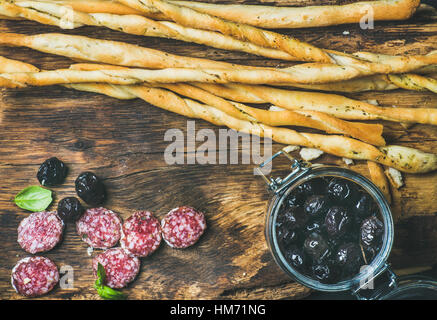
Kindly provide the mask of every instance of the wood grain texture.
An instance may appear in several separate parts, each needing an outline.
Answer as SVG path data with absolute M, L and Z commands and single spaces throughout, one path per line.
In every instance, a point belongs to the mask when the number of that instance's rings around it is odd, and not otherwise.
M 103 178 L 109 192 L 109 199 L 105 206 L 120 213 L 124 219 L 137 210 L 147 209 L 162 217 L 172 208 L 181 205 L 191 205 L 206 213 L 209 228 L 198 244 L 188 250 L 174 250 L 163 244 L 154 255 L 144 259 L 138 279 L 125 291 L 131 299 L 265 299 L 300 298 L 309 294 L 310 290 L 292 281 L 280 271 L 272 259 L 264 240 L 264 214 L 269 196 L 261 179 L 253 175 L 253 165 L 166 165 L 163 154 L 169 143 L 163 140 L 167 129 L 178 128 L 186 133 L 187 119 L 153 107 L 140 100 L 120 101 L 107 97 L 53 86 L 49 87 L 0 91 L 0 237 L 2 245 L 0 256 L 0 299 L 22 299 L 13 290 L 9 281 L 11 269 L 20 258 L 27 256 L 16 241 L 16 229 L 21 219 L 30 214 L 15 206 L 10 200 L 25 186 L 37 184 L 36 173 L 40 164 L 50 156 L 57 156 L 68 164 L 70 172 L 63 186 L 52 188 L 56 195 L 52 208 L 65 196 L 74 196 L 74 180 L 81 171 L 91 170 Z M 434 265 L 437 260 L 437 172 L 424 175 L 404 175 L 406 186 L 394 192 L 392 208 L 395 221 L 395 243 L 390 259 L 396 269 Z M 437 11 L 423 5 L 409 21 L 376 23 L 374 30 L 361 30 L 358 25 L 281 31 L 321 47 L 350 52 L 362 50 L 391 54 L 408 53 L 427 53 L 437 47 Z M 177 54 L 262 66 L 288 66 L 287 62 L 267 60 L 246 54 L 222 51 L 177 41 L 128 35 L 101 28 L 84 27 L 67 33 L 128 42 Z M 56 289 L 42 299 L 99 299 L 92 285 L 91 258 L 87 254 L 87 246 L 77 236 L 73 226 L 68 225 L 63 243 L 45 255 L 59 265 L 71 265 L 74 269 L 74 289 Z M 437 127 L 416 125 L 407 130 L 398 124 L 384 122 L 387 141 L 435 152 L 437 145 Z M 391 92 L 350 94 L 353 98 L 377 100 L 382 105 L 437 107 L 437 94 L 398 90 Z M 72 62 L 68 59 L 50 55 L 23 48 L 0 47 L 0 55 L 28 62 L 45 69 L 66 67 Z M 25 21 L 0 21 L 0 32 L 13 32 L 31 34 L 61 31 L 56 28 Z M 328 1 L 299 1 L 277 1 L 281 5 L 324 4 Z M 340 159 L 324 154 L 317 162 L 345 165 Z M 368 176 L 366 162 L 355 162 L 352 168 Z M 196 130 L 212 128 L 217 134 L 219 129 L 203 121 L 196 121 Z M 287 166 L 281 160 L 273 169 L 283 171 Z M 239 155 L 249 152 L 248 147 L 239 145 Z M 185 152 L 186 158 L 193 158 L 193 152 Z M 274 143 L 273 152 L 283 147 Z M 250 0 L 241 3 L 256 3 Z

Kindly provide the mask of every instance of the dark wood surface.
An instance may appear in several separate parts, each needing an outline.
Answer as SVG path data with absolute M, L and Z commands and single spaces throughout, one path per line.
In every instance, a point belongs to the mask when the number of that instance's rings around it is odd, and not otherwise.
M 206 213 L 209 228 L 198 244 L 188 250 L 174 250 L 163 244 L 153 256 L 143 259 L 139 277 L 125 291 L 131 299 L 211 299 L 263 299 L 302 298 L 309 294 L 310 290 L 292 281 L 280 271 L 272 259 L 264 240 L 264 215 L 269 196 L 261 179 L 253 175 L 253 165 L 166 165 L 163 154 L 169 143 L 163 140 L 167 129 L 178 128 L 186 132 L 187 118 L 158 109 L 140 100 L 121 101 L 97 94 L 85 93 L 54 86 L 50 87 L 0 91 L 0 299 L 20 299 L 10 284 L 10 272 L 16 262 L 27 255 L 16 242 L 16 231 L 19 221 L 30 214 L 13 205 L 12 198 L 24 187 L 38 184 L 36 173 L 40 164 L 49 157 L 56 156 L 65 161 L 70 169 L 66 182 L 60 187 L 50 188 L 56 193 L 51 209 L 56 208 L 58 200 L 66 196 L 74 196 L 74 180 L 81 171 L 91 170 L 103 178 L 109 192 L 109 199 L 105 205 L 126 218 L 136 210 L 148 209 L 161 218 L 172 208 L 181 205 L 191 205 Z M 395 269 L 431 267 L 437 262 L 437 172 L 424 175 L 404 174 L 406 186 L 394 191 L 393 214 L 395 221 L 395 241 L 390 260 Z M 423 5 L 410 21 L 376 23 L 374 30 L 361 30 L 358 25 L 281 31 L 321 47 L 350 52 L 362 50 L 391 54 L 426 53 L 437 48 L 437 11 Z M 74 289 L 56 289 L 43 299 L 99 299 L 92 285 L 91 257 L 87 255 L 87 247 L 76 234 L 73 226 L 68 224 L 62 244 L 44 255 L 55 261 L 58 266 L 69 265 L 74 268 Z M 101 28 L 84 27 L 64 33 L 92 36 L 98 38 L 125 41 L 177 54 L 256 65 L 287 65 L 286 63 L 169 40 L 132 36 Z M 435 152 L 437 147 L 437 128 L 419 124 L 407 130 L 396 124 L 384 123 L 386 140 L 398 144 Z M 382 105 L 437 107 L 437 94 L 398 90 L 391 92 L 353 94 L 349 96 L 362 99 L 376 99 Z M 0 55 L 28 62 L 45 69 L 67 67 L 71 60 L 22 48 L 0 47 Z M 61 31 L 56 28 L 25 21 L 0 21 L 0 32 L 13 32 L 31 34 Z M 343 164 L 340 159 L 324 154 L 317 162 Z M 356 161 L 353 169 L 368 176 L 366 163 Z M 217 133 L 219 129 L 203 121 L 196 121 L 196 129 L 211 128 Z M 302 5 L 302 1 L 279 1 L 280 4 Z M 285 169 L 285 162 L 280 162 L 274 169 Z M 239 153 L 248 152 L 247 147 L 239 145 Z M 283 146 L 274 143 L 274 152 Z M 322 1 L 306 1 L 305 4 L 314 4 Z M 188 151 L 185 158 L 194 157 Z

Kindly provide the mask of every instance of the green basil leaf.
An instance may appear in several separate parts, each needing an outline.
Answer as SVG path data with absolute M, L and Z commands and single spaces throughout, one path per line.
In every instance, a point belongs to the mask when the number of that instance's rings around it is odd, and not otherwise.
M 98 280 L 103 284 L 105 282 L 106 278 L 106 273 L 104 268 L 101 263 L 98 263 L 97 271 L 97 275 L 98 279 L 96 280 Z
M 106 278 L 106 275 L 104 267 L 99 263 L 98 262 L 97 271 L 97 277 L 98 277 L 95 282 L 94 287 L 102 298 L 106 300 L 123 300 L 127 298 L 125 294 L 121 292 L 104 285 L 104 282 Z
M 17 194 L 14 200 L 15 204 L 19 207 L 23 209 L 35 212 L 44 211 L 51 204 L 52 200 L 52 191 L 46 189 L 39 186 L 31 186 L 24 189 Z
M 105 285 L 101 286 L 97 286 L 95 287 L 98 293 L 103 299 L 108 300 L 124 300 L 128 297 L 125 294 L 119 291 L 113 289 L 107 286 L 103 286 Z

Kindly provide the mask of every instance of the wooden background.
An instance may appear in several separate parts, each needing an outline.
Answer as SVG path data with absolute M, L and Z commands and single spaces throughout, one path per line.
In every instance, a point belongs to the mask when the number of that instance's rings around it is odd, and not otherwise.
M 274 263 L 267 248 L 264 237 L 264 214 L 269 196 L 261 179 L 253 175 L 253 165 L 166 165 L 163 154 L 169 143 L 163 140 L 167 129 L 178 128 L 186 132 L 187 118 L 158 109 L 140 100 L 121 101 L 97 94 L 85 93 L 54 86 L 50 87 L 0 91 L 0 299 L 20 299 L 10 284 L 10 271 L 17 261 L 27 255 L 16 242 L 16 229 L 20 221 L 30 214 L 15 206 L 10 200 L 24 187 L 38 184 L 36 173 L 40 164 L 50 156 L 57 156 L 68 164 L 70 172 L 64 185 L 51 189 L 57 194 L 51 208 L 56 208 L 58 200 L 66 196 L 74 196 L 74 180 L 81 171 L 91 170 L 103 178 L 109 192 L 109 200 L 105 206 L 127 217 L 136 210 L 149 209 L 160 218 L 172 208 L 181 205 L 191 205 L 206 213 L 209 228 L 198 244 L 188 250 L 174 250 L 163 244 L 151 257 L 143 259 L 139 277 L 124 291 L 133 299 L 235 299 L 262 299 L 303 298 L 311 291 L 287 278 Z M 406 186 L 394 192 L 393 213 L 395 220 L 395 243 L 390 258 L 395 270 L 432 267 L 437 261 L 437 173 L 423 175 L 404 174 Z M 357 24 L 323 28 L 281 31 L 321 47 L 350 52 L 361 50 L 390 54 L 425 54 L 437 47 L 437 11 L 423 4 L 413 18 L 402 22 L 376 22 L 374 30 L 361 30 Z M 128 42 L 177 54 L 262 66 L 286 66 L 287 63 L 170 40 L 132 36 L 101 28 L 84 27 L 76 30 L 62 32 Z M 74 268 L 74 289 L 56 289 L 44 299 L 99 299 L 92 285 L 91 257 L 87 256 L 87 247 L 75 233 L 74 226 L 68 224 L 63 243 L 45 255 L 59 266 L 69 265 Z M 388 141 L 437 153 L 437 128 L 418 124 L 407 130 L 396 124 L 386 123 L 385 136 Z M 399 91 L 355 94 L 349 96 L 361 99 L 376 99 L 382 105 L 437 107 L 437 94 Z M 0 55 L 28 62 L 45 69 L 67 67 L 71 60 L 22 48 L 0 47 Z M 13 32 L 31 34 L 61 31 L 57 28 L 24 21 L 0 21 L 0 32 Z M 329 1 L 284 0 L 276 3 L 283 5 L 325 4 Z M 337 157 L 325 155 L 317 162 L 343 164 Z M 352 168 L 368 176 L 365 163 L 357 161 Z M 203 121 L 196 121 L 196 129 L 212 128 L 218 133 L 218 128 Z M 280 162 L 273 170 L 286 169 L 285 162 Z M 250 152 L 240 145 L 238 152 Z M 274 143 L 274 152 L 283 146 Z M 187 151 L 186 158 L 193 157 L 193 153 Z

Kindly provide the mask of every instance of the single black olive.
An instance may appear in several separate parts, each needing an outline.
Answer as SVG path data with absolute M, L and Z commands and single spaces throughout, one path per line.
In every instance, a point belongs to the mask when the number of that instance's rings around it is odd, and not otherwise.
M 355 203 L 354 208 L 354 212 L 361 218 L 366 218 L 371 215 L 374 211 L 374 202 L 372 197 L 367 193 L 362 192 L 358 197 L 358 201 Z
M 43 164 L 40 167 L 37 173 L 37 178 L 41 184 L 41 185 L 46 186 L 53 186 L 61 184 L 65 179 L 68 170 L 65 164 L 56 157 L 52 157 L 52 158 L 45 160 Z
M 298 270 L 303 270 L 306 264 L 306 258 L 302 251 L 296 247 L 295 246 L 293 247 L 289 248 L 285 251 L 285 255 L 284 255 L 286 259 L 292 266 Z
M 361 237 L 361 241 L 362 245 L 366 248 L 371 247 L 376 247 L 380 244 L 382 236 L 384 229 L 384 225 L 379 219 L 373 216 L 366 219 L 362 222 L 360 235 Z
M 349 277 L 350 276 L 354 276 L 358 274 L 360 270 L 361 265 L 363 265 L 362 253 L 360 248 L 358 244 L 354 243 L 346 243 L 339 247 L 336 255 L 336 259 L 337 265 L 341 267 L 343 271 L 343 276 Z
M 325 223 L 326 231 L 330 237 L 340 237 L 344 235 L 349 228 L 351 224 L 352 220 L 350 215 L 347 209 L 343 207 L 333 207 L 329 209 L 329 210 L 326 216 Z
M 282 220 L 283 221 L 285 225 L 286 224 L 288 228 L 293 229 L 301 228 L 305 225 L 308 220 L 308 216 L 304 212 L 303 208 L 299 207 L 294 207 L 289 209 L 284 213 Z
M 305 239 L 304 246 L 304 250 L 313 260 L 314 261 L 321 261 L 330 254 L 329 247 L 325 239 L 320 234 L 316 233 L 312 233 Z
M 296 207 L 303 205 L 303 204 L 305 200 L 305 196 L 303 193 L 299 192 L 291 192 L 287 197 L 285 201 L 289 208 Z
M 277 234 L 278 240 L 281 246 L 286 247 L 296 242 L 298 238 L 298 234 L 296 230 L 294 230 L 287 228 L 287 225 L 283 225 L 278 228 L 278 230 Z
M 104 202 L 106 197 L 106 193 L 104 185 L 100 179 L 92 172 L 84 172 L 79 175 L 75 182 L 76 191 L 78 195 L 82 200 L 91 205 L 100 205 Z
M 326 186 L 326 181 L 322 178 L 316 178 L 307 181 L 301 184 L 296 188 L 299 192 L 309 196 L 309 195 L 320 194 L 325 190 Z
M 80 218 L 84 211 L 85 210 L 78 199 L 75 197 L 66 197 L 68 198 L 64 198 L 58 203 L 58 207 L 57 211 L 62 220 L 67 221 L 75 222 L 76 221 Z
M 357 191 L 354 184 L 344 179 L 340 179 L 334 178 L 329 183 L 327 188 L 327 192 L 329 196 L 333 201 L 347 205 L 352 204 L 356 197 Z
M 332 263 L 328 262 L 323 262 L 325 263 L 318 264 L 314 264 L 312 267 L 312 272 L 315 279 L 322 283 L 332 283 L 336 282 L 338 275 L 338 273 Z
M 312 217 L 320 217 L 326 214 L 329 208 L 329 201 L 327 197 L 322 195 L 315 195 L 308 197 L 304 204 L 304 209 L 306 213 Z

